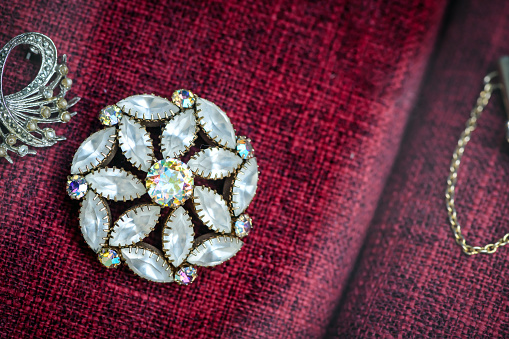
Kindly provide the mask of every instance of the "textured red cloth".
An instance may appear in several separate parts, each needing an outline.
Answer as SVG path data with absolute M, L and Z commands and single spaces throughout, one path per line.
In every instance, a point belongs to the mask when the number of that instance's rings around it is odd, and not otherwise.
M 1 162 L 0 201 L 0 331 L 4 337 L 230 337 L 313 338 L 325 335 L 360 248 L 391 167 L 446 4 L 440 0 L 352 1 L 204 1 L 200 2 L 64 1 L 25 2 L 13 0 L 0 3 L 1 43 L 24 31 L 39 31 L 52 37 L 60 53 L 69 54 L 71 75 L 76 81 L 71 93 L 84 97 L 77 107 L 80 113 L 68 124 L 56 128 L 69 139 L 52 148 L 39 150 L 37 157 L 15 158 L 15 166 Z M 199 279 L 188 287 L 147 282 L 124 269 L 108 270 L 101 266 L 82 238 L 77 222 L 78 204 L 68 198 L 63 188 L 74 152 L 86 137 L 99 128 L 98 109 L 129 95 L 147 91 L 168 97 L 176 88 L 188 88 L 226 109 L 238 131 L 253 138 L 261 171 L 259 192 L 250 210 L 256 226 L 243 249 L 232 261 L 212 269 L 201 269 Z M 456 255 L 445 232 L 442 241 L 446 258 Z M 442 204 L 436 204 L 437 228 L 445 228 Z M 451 127 L 452 134 L 442 154 L 448 154 L 458 131 Z M 375 255 L 393 254 L 394 248 L 383 245 Z M 476 82 L 459 83 L 455 84 L 474 92 Z M 403 197 L 424 192 L 395 192 Z M 432 210 L 414 210 L 424 217 Z M 454 93 L 457 89 L 444 86 L 444 92 Z M 441 278 L 450 272 L 444 267 L 440 272 Z
M 445 186 L 453 150 L 482 86 L 483 76 L 496 69 L 496 60 L 509 52 L 507 40 L 509 3 L 504 1 L 490 2 L 475 0 L 458 2 L 451 9 L 451 15 L 424 84 L 422 94 L 414 111 L 398 158 L 383 195 L 358 263 L 355 277 L 350 283 L 331 335 L 343 337 L 372 336 L 485 338 L 509 336 L 507 261 L 507 248 L 502 248 L 494 255 L 465 256 L 455 243 L 449 227 L 445 205 Z M 456 201 L 459 220 L 468 243 L 479 246 L 493 242 L 508 232 L 508 196 L 505 188 L 509 179 L 509 147 L 505 138 L 505 114 L 500 94 L 495 91 L 465 152 L 459 172 Z

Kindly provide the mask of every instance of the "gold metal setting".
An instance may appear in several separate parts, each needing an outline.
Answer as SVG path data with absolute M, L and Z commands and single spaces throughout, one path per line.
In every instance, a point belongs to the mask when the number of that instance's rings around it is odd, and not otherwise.
M 504 57 L 499 61 L 500 72 L 492 72 L 484 77 L 484 86 L 475 105 L 470 114 L 470 118 L 467 121 L 465 130 L 462 132 L 452 157 L 445 195 L 446 200 L 446 204 L 450 225 L 452 231 L 456 242 L 461 247 L 463 252 L 468 255 L 485 254 L 492 254 L 496 252 L 498 248 L 509 244 L 509 232 L 495 242 L 479 246 L 475 246 L 468 244 L 462 232 L 458 219 L 455 204 L 455 192 L 458 176 L 458 171 L 466 146 L 470 140 L 471 135 L 476 128 L 478 120 L 488 104 L 494 89 L 501 88 L 506 104 L 506 109 L 509 118 L 509 57 Z M 496 77 L 500 77 L 502 81 L 500 84 L 492 82 Z M 509 129 L 509 121 L 507 125 Z

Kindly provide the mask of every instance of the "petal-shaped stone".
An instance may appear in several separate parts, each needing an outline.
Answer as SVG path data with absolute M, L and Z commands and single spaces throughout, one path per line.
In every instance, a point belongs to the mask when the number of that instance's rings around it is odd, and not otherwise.
M 115 223 L 113 229 L 109 242 L 110 246 L 123 246 L 132 245 L 144 239 L 154 228 L 160 215 L 161 210 L 160 206 L 151 204 L 142 204 L 128 210 L 123 214 L 119 218 Z
M 145 120 L 160 120 L 169 118 L 174 114 L 179 111 L 179 108 L 168 100 L 158 96 L 147 94 L 137 95 L 131 96 L 118 102 L 117 106 L 121 108 L 124 112 L 133 117 Z
M 204 186 L 195 186 L 193 194 L 193 199 L 196 211 L 200 219 L 206 226 L 215 231 L 222 233 L 230 233 L 232 228 L 232 221 L 228 206 L 220 194 L 215 192 L 209 188 Z
M 242 159 L 234 153 L 228 150 L 221 148 L 208 148 L 196 154 L 189 160 L 187 164 L 193 173 L 207 179 L 221 179 L 230 175 L 235 171 L 242 162 Z
M 123 248 L 121 250 L 122 257 L 131 270 L 138 275 L 148 280 L 156 282 L 173 282 L 174 280 L 173 273 L 160 251 L 153 247 L 147 244 L 139 243 L 135 247 Z
M 85 178 L 92 189 L 105 198 L 115 200 L 132 200 L 146 193 L 145 185 L 136 177 L 131 173 L 121 169 L 113 168 L 102 168 L 98 170 L 90 173 Z
M 111 217 L 109 208 L 105 200 L 89 189 L 82 203 L 79 216 L 79 223 L 84 239 L 91 249 L 97 252 L 101 249 L 102 245 L 106 243 L 109 230 Z
M 103 164 L 112 157 L 116 146 L 116 127 L 109 127 L 94 133 L 90 136 L 80 145 L 73 158 L 71 169 L 71 174 L 83 173 L 87 172 Z
M 236 149 L 236 140 L 235 131 L 226 113 L 213 103 L 203 98 L 197 98 L 197 115 L 199 119 L 199 122 L 207 136 L 221 145 L 232 149 Z
M 151 166 L 153 161 L 153 155 L 151 138 L 143 125 L 131 118 L 125 117 L 120 121 L 119 138 L 119 144 L 122 151 L 125 156 L 134 166 L 143 171 L 147 172 Z
M 239 238 L 228 236 L 218 235 L 207 239 L 199 243 L 201 237 L 197 239 L 198 245 L 191 252 L 186 261 L 192 264 L 199 266 L 216 266 L 232 258 L 242 248 L 243 243 Z M 207 238 L 207 235 L 203 236 Z
M 197 129 L 196 118 L 192 111 L 193 110 L 187 110 L 177 115 L 167 123 L 163 130 L 161 137 L 161 150 L 163 157 L 177 158 L 187 151 L 192 146 L 197 135 Z
M 251 158 L 243 165 L 237 174 L 235 179 L 233 182 L 231 202 L 235 217 L 238 216 L 246 210 L 256 193 L 258 178 L 258 168 L 256 158 Z
M 172 263 L 172 266 L 179 267 L 188 255 L 193 245 L 194 239 L 194 231 L 192 222 L 190 217 L 183 207 L 178 207 L 169 217 L 163 229 L 163 250 L 165 254 Z

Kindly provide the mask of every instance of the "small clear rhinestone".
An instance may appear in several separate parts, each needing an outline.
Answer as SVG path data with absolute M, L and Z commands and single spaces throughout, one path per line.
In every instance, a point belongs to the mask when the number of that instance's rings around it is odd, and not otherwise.
M 25 145 L 23 145 L 18 148 L 18 154 L 22 157 L 26 156 L 28 154 L 28 150 L 29 150 L 27 146 Z
M 53 97 L 53 90 L 52 90 L 49 88 L 45 88 L 42 90 L 42 94 L 44 98 L 48 99 L 52 97 Z

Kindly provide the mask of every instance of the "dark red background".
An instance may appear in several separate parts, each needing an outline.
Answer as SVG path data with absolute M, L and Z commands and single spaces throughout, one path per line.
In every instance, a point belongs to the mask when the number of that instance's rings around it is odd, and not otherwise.
M 57 130 L 69 138 L 53 148 L 39 150 L 37 157 L 15 158 L 15 165 L 0 163 L 0 333 L 5 337 L 262 337 L 275 338 L 439 336 L 503 336 L 508 330 L 508 286 L 505 278 L 506 248 L 494 255 L 469 258 L 461 254 L 449 231 L 443 195 L 450 156 L 480 88 L 483 75 L 494 68 L 496 59 L 508 50 L 509 4 L 503 1 L 456 1 L 449 5 L 440 0 L 405 1 L 252 1 L 139 2 L 129 1 L 5 1 L 0 4 L 0 40 L 2 44 L 21 32 L 38 31 L 52 37 L 60 54 L 68 53 L 74 85 L 71 93 L 84 98 L 76 107 L 80 114 Z M 150 283 L 125 270 L 107 270 L 100 266 L 82 238 L 77 221 L 78 204 L 66 197 L 64 186 L 74 152 L 86 137 L 100 127 L 96 116 L 101 107 L 141 91 L 168 96 L 177 88 L 188 88 L 225 108 L 239 132 L 253 138 L 262 175 L 257 196 L 249 211 L 257 225 L 242 251 L 231 261 L 214 269 L 201 269 L 199 279 L 189 287 Z M 457 206 L 469 240 L 487 242 L 503 234 L 508 220 L 504 189 L 509 178 L 509 149 L 503 138 L 504 113 L 497 94 L 468 149 L 461 175 Z M 6 82 L 13 86 L 17 76 L 14 68 Z

